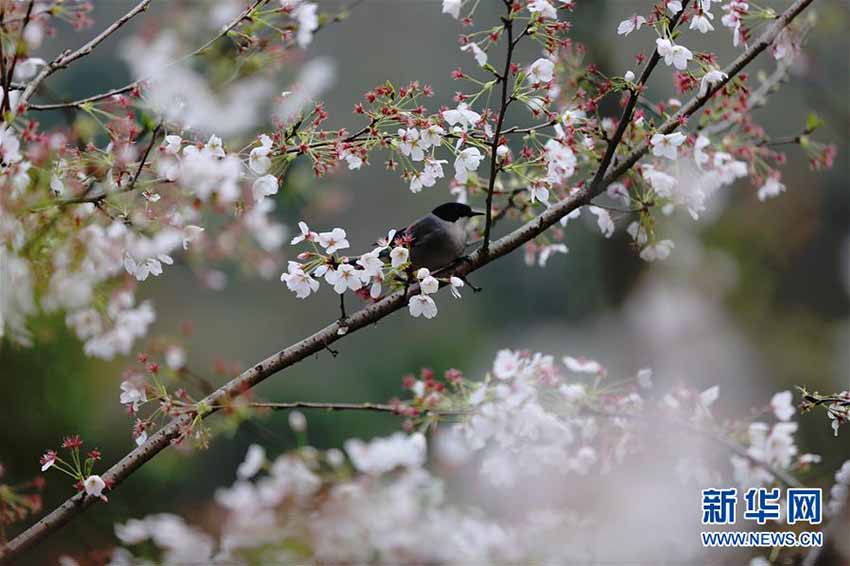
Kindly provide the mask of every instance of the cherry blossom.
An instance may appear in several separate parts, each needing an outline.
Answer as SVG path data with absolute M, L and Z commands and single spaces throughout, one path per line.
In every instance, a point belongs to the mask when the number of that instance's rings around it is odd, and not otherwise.
M 532 83 L 549 83 L 553 78 L 554 68 L 554 64 L 551 60 L 544 58 L 539 58 L 528 68 L 528 80 Z
M 775 394 L 772 398 L 770 404 L 773 411 L 777 419 L 781 421 L 789 421 L 795 412 L 795 410 L 792 402 L 793 396 L 791 391 L 783 391 Z
M 484 67 L 488 61 L 488 57 L 486 52 L 480 48 L 478 44 L 474 42 L 471 42 L 459 48 L 464 52 L 471 51 L 475 59 L 479 66 Z
M 661 240 L 646 246 L 640 251 L 640 256 L 644 261 L 651 262 L 667 259 L 675 246 L 673 241 L 669 240 Z
M 120 397 L 120 403 L 126 405 L 131 405 L 134 410 L 138 410 L 139 406 L 147 402 L 147 398 L 145 388 L 144 386 L 130 381 L 123 381 L 120 385 L 121 392 Z
M 436 293 L 439 289 L 439 281 L 433 276 L 432 276 L 427 268 L 421 268 L 416 272 L 416 276 L 420 283 L 420 289 L 423 294 L 431 294 Z
M 89 475 L 83 482 L 83 484 L 86 494 L 93 497 L 97 497 L 105 501 L 106 501 L 106 497 L 102 493 L 106 487 L 106 483 L 99 475 Z
M 301 1 L 295 8 L 292 13 L 295 18 L 298 22 L 297 41 L 298 45 L 302 48 L 306 48 L 312 42 L 313 34 L 319 28 L 318 7 L 317 3 Z
M 459 124 L 462 128 L 467 129 L 477 124 L 481 119 L 481 115 L 470 109 L 467 103 L 461 101 L 455 109 L 446 110 L 441 113 L 443 117 L 449 125 Z
M 392 268 L 398 268 L 406 264 L 409 260 L 409 251 L 407 247 L 401 246 L 397 246 L 390 252 L 391 264 Z
M 529 0 L 527 7 L 532 14 L 539 14 L 542 18 L 553 19 L 557 19 L 557 13 L 555 7 L 547 0 Z
M 548 204 L 549 200 L 549 191 L 544 183 L 537 183 L 529 187 L 529 194 L 531 198 L 532 203 L 539 202 L 544 204 Z
M 293 261 L 288 262 L 288 272 L 281 274 L 281 281 L 285 282 L 290 291 L 295 293 L 297 298 L 302 299 L 306 298 L 312 293 L 318 291 L 320 283 L 304 271 L 303 265 Z
M 463 0 L 443 0 L 442 7 L 442 13 L 451 15 L 454 19 L 458 19 L 460 16 L 460 10 L 463 4 Z
M 267 196 L 273 195 L 278 192 L 278 179 L 273 175 L 265 175 L 255 180 L 252 186 L 252 194 L 255 201 L 260 201 Z
M 244 461 L 238 467 L 236 473 L 237 477 L 244 480 L 254 477 L 262 467 L 266 460 L 266 454 L 265 450 L 262 446 L 255 444 L 251 444 L 248 448 Z
M 450 279 L 450 292 L 454 298 L 459 299 L 462 297 L 460 290 L 464 287 L 465 283 L 462 279 L 456 276 L 452 276 Z
M 348 290 L 356 291 L 362 287 L 364 282 L 363 280 L 362 271 L 358 270 L 353 266 L 349 264 L 344 264 L 339 266 L 336 270 L 330 271 L 331 276 L 325 279 L 333 286 L 334 291 L 339 294 L 342 294 Z
M 269 170 L 271 166 L 271 160 L 268 156 L 272 149 L 272 141 L 267 135 L 263 134 L 260 138 L 260 146 L 251 150 L 249 157 L 249 165 L 252 170 L 259 175 L 265 175 Z
M 311 231 L 306 223 L 301 220 L 298 224 L 300 234 L 292 238 L 291 245 L 296 245 L 306 240 L 309 241 L 314 241 L 318 239 L 318 234 Z
M 563 361 L 568 370 L 577 373 L 600 374 L 605 372 L 604 368 L 596 361 L 582 358 L 576 358 L 569 356 L 564 356 Z
M 714 28 L 710 21 L 714 19 L 714 15 L 706 10 L 701 9 L 691 20 L 689 28 L 698 30 L 704 34 L 714 30 Z
M 604 237 L 609 238 L 612 236 L 615 230 L 615 225 L 609 212 L 602 208 L 594 206 L 590 206 L 589 211 L 597 217 L 597 224 Z
M 419 138 L 419 130 L 414 128 L 410 128 L 405 130 L 399 129 L 398 133 L 400 141 L 399 147 L 403 155 L 410 157 L 414 162 L 424 160 L 424 149 L 426 149 L 420 141 Z
M 629 18 L 620 22 L 617 29 L 617 33 L 620 35 L 627 35 L 636 30 L 640 29 L 642 25 L 646 23 L 646 19 L 642 16 L 635 14 Z
M 433 299 L 425 294 L 418 294 L 410 298 L 408 306 L 411 316 L 415 318 L 421 315 L 428 319 L 434 318 L 438 312 L 436 304 Z
M 763 202 L 771 198 L 774 198 L 786 190 L 785 185 L 779 182 L 778 178 L 774 176 L 769 176 L 763 185 L 758 189 L 757 196 L 759 200 Z
M 455 174 L 454 178 L 459 182 L 463 183 L 467 181 L 470 172 L 475 172 L 478 168 L 484 156 L 481 153 L 476 147 L 468 147 L 458 153 L 454 163 Z
M 317 237 L 317 242 L 324 248 L 327 253 L 332 254 L 341 249 L 346 249 L 350 247 L 345 230 L 339 228 L 335 228 L 328 232 L 320 232 Z
M 722 81 L 727 78 L 726 74 L 716 69 L 711 69 L 703 75 L 700 81 L 699 96 L 703 96 L 708 92 L 709 86 L 712 86 Z
M 692 52 L 683 46 L 675 44 L 669 39 L 665 38 L 657 38 L 656 43 L 658 54 L 663 57 L 666 65 L 673 66 L 677 69 L 682 70 L 687 69 L 688 61 L 693 58 Z
M 548 261 L 553 254 L 558 253 L 567 254 L 569 251 L 567 246 L 562 243 L 558 243 L 554 244 L 550 244 L 543 247 L 540 250 L 538 258 L 538 263 L 539 267 L 544 267 L 547 265 Z
M 674 132 L 670 134 L 665 134 L 657 133 L 652 136 L 650 142 L 652 146 L 652 152 L 654 156 L 665 157 L 671 160 L 677 160 L 677 155 L 678 147 L 682 145 L 687 139 L 681 132 Z
M 425 462 L 426 438 L 421 434 L 406 435 L 402 433 L 396 433 L 384 439 L 377 439 L 367 443 L 357 439 L 350 439 L 345 444 L 345 450 L 358 470 L 367 474 L 374 475 L 383 474 L 399 467 L 419 467 Z
M 547 181 L 558 184 L 563 182 L 574 174 L 577 160 L 572 149 L 564 145 L 555 139 L 551 139 L 546 142 L 545 146 L 547 165 Z

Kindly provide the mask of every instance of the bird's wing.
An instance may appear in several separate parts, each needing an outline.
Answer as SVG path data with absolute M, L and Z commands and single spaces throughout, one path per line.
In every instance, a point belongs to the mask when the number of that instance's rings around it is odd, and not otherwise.
M 405 232 L 411 239 L 411 247 L 418 247 L 426 244 L 434 238 L 439 236 L 444 232 L 444 227 L 440 225 L 438 220 L 429 215 L 418 220 L 406 228 Z

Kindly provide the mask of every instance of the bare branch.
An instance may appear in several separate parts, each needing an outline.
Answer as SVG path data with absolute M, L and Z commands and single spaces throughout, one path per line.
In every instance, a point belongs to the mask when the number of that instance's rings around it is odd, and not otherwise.
M 177 439 L 197 415 L 204 418 L 216 411 L 215 407 L 222 405 L 244 393 L 272 375 L 324 350 L 334 343 L 364 328 L 374 324 L 405 306 L 409 296 L 418 292 L 419 285 L 412 282 L 409 295 L 407 290 L 396 291 L 378 302 L 363 308 L 346 319 L 347 332 L 340 334 L 340 321 L 332 323 L 308 337 L 270 356 L 225 384 L 201 401 L 200 405 L 208 409 L 201 415 L 187 413 L 176 418 L 151 436 L 146 443 L 127 454 L 102 476 L 115 487 Z M 586 204 L 627 171 L 649 151 L 649 143 L 644 141 L 598 183 L 590 183 L 569 197 L 552 205 L 537 217 L 492 243 L 486 253 L 479 249 L 457 266 L 453 274 L 462 277 L 506 255 L 544 232 L 572 211 Z M 781 30 L 803 11 L 814 0 L 796 0 L 761 36 L 724 70 L 727 76 L 707 91 L 705 95 L 694 97 L 659 128 L 659 132 L 670 133 L 700 109 L 710 98 L 771 44 Z M 11 561 L 73 519 L 98 499 L 81 493 L 72 497 L 8 543 L 0 552 L 0 560 Z
M 91 40 L 75 51 L 66 50 L 52 61 L 43 67 L 33 80 L 29 82 L 21 95 L 18 105 L 25 106 L 44 80 L 58 70 L 85 56 L 89 55 L 98 45 L 122 27 L 134 17 L 148 9 L 151 0 L 141 0 L 136 6 L 113 23 Z
M 129 92 L 138 87 L 151 77 L 147 77 L 129 83 L 123 86 L 101 93 L 77 100 L 62 103 L 48 104 L 33 104 L 28 107 L 29 110 L 42 111 L 69 108 L 79 108 L 87 104 Z M 181 63 L 201 53 L 230 32 L 252 13 L 256 9 L 270 0 L 255 0 L 252 4 L 222 28 L 218 34 L 193 51 L 170 63 L 168 67 Z
M 485 211 L 485 225 L 481 250 L 485 256 L 489 252 L 490 236 L 493 218 L 492 209 L 493 193 L 498 172 L 498 165 L 497 150 L 499 146 L 505 115 L 511 99 L 508 96 L 509 84 L 511 80 L 511 67 L 513 52 L 516 45 L 513 36 L 512 3 L 505 2 L 507 12 L 502 22 L 507 35 L 507 42 L 505 62 L 503 73 L 497 80 L 502 83 L 500 106 L 499 112 L 491 146 L 490 165 L 490 174 L 488 184 Z

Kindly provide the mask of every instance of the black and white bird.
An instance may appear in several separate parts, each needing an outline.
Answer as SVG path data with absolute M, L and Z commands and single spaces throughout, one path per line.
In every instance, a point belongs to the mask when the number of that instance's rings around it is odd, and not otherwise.
M 397 232 L 396 238 L 405 238 L 409 243 L 411 269 L 417 270 L 423 267 L 433 271 L 450 265 L 463 256 L 467 245 L 467 219 L 484 214 L 484 212 L 476 211 L 465 204 L 450 202 L 439 205 L 428 214 L 412 223 L 407 227 Z

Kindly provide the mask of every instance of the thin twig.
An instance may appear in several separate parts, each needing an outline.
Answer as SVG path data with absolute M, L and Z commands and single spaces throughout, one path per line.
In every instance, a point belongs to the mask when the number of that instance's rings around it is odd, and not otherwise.
M 367 403 L 340 403 L 294 401 L 296 402 L 252 402 L 247 404 L 248 407 L 254 408 L 278 410 L 305 409 L 316 409 L 334 412 L 339 411 L 363 411 L 399 414 L 399 407 L 385 404 Z M 220 409 L 225 409 L 230 407 L 226 405 L 218 405 L 211 408 Z
M 500 106 L 499 112 L 491 146 L 490 167 L 490 175 L 488 183 L 485 211 L 485 226 L 481 250 L 484 255 L 488 254 L 490 243 L 490 236 L 493 218 L 492 209 L 493 193 L 498 170 L 497 150 L 499 146 L 502 133 L 502 127 L 509 103 L 508 92 L 510 81 L 512 57 L 516 44 L 513 35 L 512 2 L 505 2 L 507 9 L 507 13 L 503 20 L 504 28 L 507 34 L 507 44 L 504 70 L 502 76 L 498 79 L 502 84 Z
M 75 51 L 66 50 L 46 65 L 42 69 L 32 81 L 28 83 L 19 99 L 18 104 L 25 107 L 43 81 L 59 69 L 64 68 L 73 62 L 88 55 L 101 43 L 116 32 L 137 15 L 147 10 L 152 0 L 141 0 L 136 6 L 114 22 L 98 35 Z
M 152 132 L 150 141 L 143 154 L 136 171 L 128 187 L 127 192 L 133 192 L 137 182 L 140 177 L 150 153 L 156 142 L 156 139 L 163 125 L 162 121 L 160 121 Z
M 369 327 L 405 306 L 410 292 L 415 293 L 419 288 L 418 283 L 412 283 L 408 291 L 400 290 L 354 313 L 346 320 L 347 332 L 339 335 L 340 323 L 335 321 L 312 335 L 274 354 L 240 374 L 201 401 L 204 406 L 211 407 L 222 405 L 246 392 L 272 375 L 324 350 L 337 341 L 349 336 L 361 329 Z M 649 144 L 645 141 L 635 149 L 592 190 L 590 185 L 551 206 L 538 216 L 493 243 L 486 255 L 479 249 L 456 267 L 454 275 L 464 276 L 508 254 L 544 232 L 572 211 L 584 205 L 627 171 L 649 151 Z M 724 70 L 727 76 L 709 89 L 705 95 L 694 97 L 657 131 L 670 133 L 700 109 L 714 93 L 723 87 L 771 44 L 778 33 L 815 0 L 797 0 L 755 41 Z M 75 518 L 98 499 L 79 492 L 0 549 L 0 561 L 10 562 Z M 150 436 L 147 442 L 130 452 L 102 475 L 114 488 L 143 465 L 177 440 L 194 419 L 192 414 L 184 414 L 172 421 Z M 201 416 L 206 417 L 215 412 L 212 408 Z
M 50 104 L 35 104 L 29 105 L 28 109 L 38 111 L 56 110 L 66 108 L 78 108 L 91 103 L 129 92 L 133 90 L 152 77 L 146 77 L 105 92 L 69 102 Z M 270 0 L 255 0 L 252 4 L 222 28 L 218 34 L 191 52 L 168 64 L 165 69 L 181 63 L 201 53 L 230 32 L 252 13 L 256 9 Z
M 19 32 L 21 38 L 23 38 L 26 28 L 30 22 L 35 0 L 29 0 L 29 1 L 22 25 Z M 16 46 L 5 86 L 8 89 L 14 78 L 14 74 L 19 58 L 19 51 Z M 11 110 L 10 104 L 8 101 L 10 97 L 4 97 L 5 112 Z M 5 26 L 3 26 L 4 31 L 5 33 Z
M 654 69 L 662 56 L 656 48 L 643 70 L 630 96 L 614 134 L 607 145 L 605 153 L 590 185 L 592 191 L 597 190 L 602 183 L 627 128 L 631 121 L 633 112 L 642 91 Z M 686 10 L 689 0 L 685 0 L 682 4 L 682 9 L 671 18 L 669 26 L 671 33 Z

